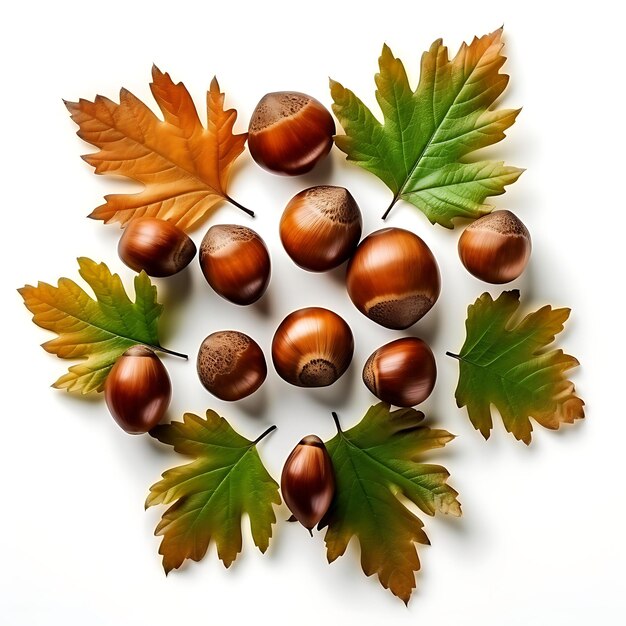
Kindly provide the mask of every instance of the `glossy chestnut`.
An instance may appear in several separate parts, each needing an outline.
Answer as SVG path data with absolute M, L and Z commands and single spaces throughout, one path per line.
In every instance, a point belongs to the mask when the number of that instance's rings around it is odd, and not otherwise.
M 290 454 L 284 465 L 281 477 L 281 489 L 284 500 L 296 520 L 311 532 L 313 528 L 319 523 L 327 511 L 333 499 L 335 488 L 334 473 L 331 460 L 324 444 L 320 438 L 314 435 L 310 435 L 303 438 Z
M 138 218 L 130 221 L 125 228 L 118 245 L 118 253 L 122 261 L 129 267 L 138 272 L 143 270 L 149 275 L 155 277 L 164 277 L 173 275 L 185 268 L 191 261 L 196 253 L 196 246 L 186 233 L 170 222 L 154 218 Z
M 238 305 L 248 305 L 254 303 L 264 294 L 269 282 L 271 271 L 271 264 L 268 249 L 262 238 L 252 229 L 240 225 L 224 224 L 212 226 L 204 236 L 200 249 L 200 266 L 209 285 L 222 297 Z
M 495 284 L 507 283 L 520 276 L 528 263 L 531 251 L 531 237 L 525 225 L 509 210 L 499 210 L 479 218 L 466 228 L 459 239 L 458 250 L 462 263 L 471 274 L 483 281 Z
M 105 400 L 110 413 L 121 428 L 133 435 L 147 432 L 159 423 L 168 408 L 171 398 L 171 382 L 166 369 L 154 352 L 145 346 L 138 345 L 130 348 L 116 361 L 106 379 L 104 389 Z
M 284 91 L 266 94 L 257 104 L 251 118 L 248 135 L 248 145 L 253 159 L 264 168 L 274 173 L 288 175 L 298 175 L 310 171 L 332 148 L 335 124 L 329 112 L 318 100 L 304 93 Z
M 431 349 L 423 340 L 413 337 L 405 337 L 388 343 L 375 350 L 367 360 L 363 369 L 363 381 L 371 392 L 381 400 L 390 404 L 401 407 L 412 407 L 424 401 L 430 394 L 434 387 L 436 379 L 436 363 Z
M 406 329 L 420 319 L 432 308 L 440 293 L 440 276 L 437 263 L 430 249 L 420 237 L 406 230 L 398 228 L 385 228 L 371 234 L 362 241 L 348 264 L 346 279 L 348 294 L 359 311 L 382 326 L 393 329 Z
M 197 359 L 197 371 L 201 382 L 206 389 L 221 400 L 230 401 L 236 401 L 248 396 L 257 390 L 265 380 L 267 373 L 267 366 L 262 350 L 254 340 L 245 334 L 237 331 L 218 331 L 205 338 L 200 347 Z
M 317 186 L 302 191 L 294 196 L 286 206 L 280 222 L 280 238 L 287 253 L 297 265 L 307 270 L 317 272 L 327 271 L 338 266 L 349 258 L 357 247 L 361 235 L 362 219 L 358 205 L 348 190 L 342 187 L 330 186 Z
M 272 344 L 272 358 L 277 373 L 286 381 L 299 387 L 321 387 L 330 385 L 343 375 L 351 361 L 354 349 L 353 335 L 348 325 L 340 316 L 329 310 L 317 307 L 311 307 L 298 310 L 288 315 L 279 326 L 274 336 Z

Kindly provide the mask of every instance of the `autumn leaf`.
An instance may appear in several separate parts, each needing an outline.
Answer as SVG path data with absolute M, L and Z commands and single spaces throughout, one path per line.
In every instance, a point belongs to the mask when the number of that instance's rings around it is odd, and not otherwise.
M 172 446 L 176 452 L 194 457 L 192 462 L 166 471 L 160 481 L 152 486 L 146 502 L 146 508 L 159 504 L 173 504 L 165 512 L 154 534 L 163 537 L 159 550 L 163 558 L 163 566 L 166 573 L 181 566 L 186 559 L 202 560 L 212 539 L 216 543 L 218 555 L 226 567 L 230 566 L 242 549 L 241 519 L 244 512 L 248 516 L 255 545 L 264 553 L 268 547 L 275 518 L 272 504 L 280 504 L 278 485 L 266 471 L 255 445 L 276 427 L 270 427 L 254 441 L 250 441 L 234 431 L 227 421 L 212 410 L 208 410 L 205 419 L 190 413 L 184 414 L 183 421 L 158 426 L 149 433 L 161 442 Z
M 338 434 L 326 444 L 334 466 L 336 483 L 335 497 L 327 514 L 320 524 L 320 528 L 328 526 L 325 538 L 328 561 L 331 562 L 343 555 L 352 537 L 356 536 L 361 548 L 361 565 L 366 576 L 377 574 L 382 585 L 407 603 L 415 586 L 415 572 L 421 567 L 414 543 L 429 544 L 422 521 L 401 502 L 400 497 L 407 498 L 429 516 L 439 512 L 458 516 L 462 513 L 456 491 L 447 484 L 449 473 L 444 467 L 417 462 L 423 452 L 443 446 L 455 437 L 444 430 L 432 429 L 422 424 L 425 414 L 410 408 L 391 411 L 388 404 L 380 403 L 370 408 L 360 423 L 343 433 L 336 419 Z
M 140 193 L 107 195 L 105 204 L 96 208 L 89 217 L 107 222 L 119 222 L 123 225 L 132 219 L 140 217 L 155 217 L 168 220 L 185 230 L 191 229 L 204 219 L 210 210 L 222 200 L 227 200 L 253 216 L 253 213 L 230 198 L 226 192 L 231 166 L 244 149 L 247 133 L 233 135 L 233 128 L 237 115 L 234 109 L 224 110 L 224 95 L 214 77 L 207 95 L 207 127 L 202 125 L 190 94 L 182 83 L 174 84 L 169 75 L 153 66 L 151 91 L 163 115 L 162 121 L 140 100 L 125 88 L 120 90 L 120 104 L 98 94 L 93 102 L 81 98 L 77 103 L 65 102 L 72 118 L 79 127 L 77 133 L 82 139 L 98 148 L 99 152 L 83 156 L 84 160 L 94 167 L 97 174 L 122 176 L 143 184 L 145 188 Z
M 57 333 L 58 337 L 43 344 L 46 351 L 65 359 L 82 360 L 54 383 L 53 387 L 83 394 L 102 391 L 108 374 L 118 357 L 133 345 L 142 344 L 164 352 L 171 352 L 161 347 L 158 338 L 157 323 L 163 307 L 157 301 L 156 288 L 144 272 L 134 277 L 135 303 L 131 301 L 125 291 L 119 276 L 111 273 L 107 265 L 83 257 L 78 259 L 79 273 L 92 289 L 96 297 L 96 301 L 76 283 L 68 278 L 60 278 L 56 287 L 40 281 L 36 287 L 28 285 L 18 290 L 24 300 L 24 304 L 33 315 L 33 322 L 42 328 Z
M 584 417 L 584 402 L 575 395 L 574 384 L 564 376 L 565 372 L 579 365 L 578 360 L 559 349 L 545 350 L 562 330 L 571 309 L 545 306 L 527 316 L 515 325 L 514 318 L 518 310 L 520 294 L 518 290 L 504 291 L 495 301 L 485 292 L 468 309 L 466 324 L 467 337 L 459 355 L 447 353 L 459 360 L 460 371 L 456 394 L 457 406 L 466 407 L 472 424 L 487 439 L 492 428 L 491 404 L 497 408 L 503 420 L 506 430 L 527 444 L 531 441 L 531 417 L 546 428 L 557 430 L 562 423 L 571 423 Z
M 514 123 L 520 110 L 493 109 L 494 103 L 507 86 L 509 76 L 499 72 L 506 59 L 502 54 L 502 28 L 475 40 L 469 45 L 464 43 L 455 57 L 449 61 L 447 49 L 439 38 L 422 57 L 420 81 L 415 92 L 411 89 L 403 63 L 384 45 L 379 62 L 380 72 L 375 76 L 377 101 L 382 111 L 384 123 L 380 123 L 358 96 L 331 79 L 331 94 L 334 100 L 333 109 L 346 134 L 335 137 L 335 144 L 355 163 L 379 177 L 395 195 L 384 216 L 383 220 L 400 198 L 418 207 L 432 222 L 452 229 L 454 217 L 475 218 L 491 211 L 493 207 L 485 203 L 486 198 L 504 193 L 504 187 L 516 181 L 523 170 L 495 161 L 466 162 L 461 159 L 476 150 L 498 142 L 504 138 L 504 131 Z

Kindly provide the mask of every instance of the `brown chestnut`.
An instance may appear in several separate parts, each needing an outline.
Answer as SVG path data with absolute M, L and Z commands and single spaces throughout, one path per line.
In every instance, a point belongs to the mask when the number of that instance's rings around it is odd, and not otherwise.
M 253 230 L 243 225 L 213 225 L 204 236 L 200 249 L 200 263 L 202 271 L 209 285 L 222 297 L 238 305 L 249 305 L 258 300 L 266 290 L 270 279 L 271 265 L 268 250 L 262 238 Z
M 497 284 L 507 283 L 520 276 L 528 263 L 531 251 L 531 241 L 529 232 L 523 223 L 509 210 L 500 210 L 481 217 L 466 228 L 459 239 L 458 250 L 461 261 L 468 271 L 477 278 L 486 282 Z
M 245 334 L 237 331 L 222 331 L 213 333 L 204 339 L 200 347 L 197 359 L 197 371 L 201 382 L 206 389 L 221 400 L 230 401 L 236 401 L 248 396 L 257 390 L 265 380 L 267 373 L 266 361 L 262 351 L 258 344 L 251 338 Z
M 256 106 L 251 118 L 248 135 L 248 146 L 253 159 L 262 167 L 274 173 L 288 175 L 299 175 L 310 171 L 320 159 L 327 155 L 332 146 L 335 127 L 333 119 L 329 112 L 319 101 L 304 93 L 283 91 L 266 94 Z
M 105 400 L 110 413 L 121 428 L 133 435 L 147 432 L 159 423 L 168 408 L 171 398 L 171 383 L 166 368 L 152 350 L 142 345 L 137 345 L 128 349 L 114 364 L 106 379 L 104 387 Z
M 272 358 L 277 373 L 286 381 L 299 387 L 321 387 L 330 385 L 343 375 L 351 361 L 354 349 L 353 335 L 347 323 L 338 314 L 323 308 L 311 307 L 298 310 L 288 315 L 279 326 L 274 336 L 272 344 Z
M 436 379 L 436 363 L 430 347 L 421 339 L 412 337 L 407 337 L 392 341 L 380 347 L 367 359 L 363 371 L 363 381 L 371 392 L 382 401 L 400 407 L 412 407 L 424 401 L 430 394 L 434 387 Z
M 398 228 L 385 228 L 372 233 L 361 242 L 348 265 L 346 278 L 348 294 L 359 311 L 382 326 L 393 329 L 405 329 L 414 324 L 432 308 L 440 293 L 440 277 L 437 263 L 430 249 L 420 237 L 406 230 Z
M 331 460 L 324 444 L 320 438 L 314 435 L 310 435 L 303 438 L 290 454 L 284 465 L 281 478 L 281 489 L 284 500 L 296 520 L 311 532 L 314 526 L 319 523 L 327 511 L 333 499 L 335 488 L 334 474 Z
M 118 245 L 118 253 L 122 261 L 129 267 L 138 272 L 143 270 L 149 275 L 155 277 L 164 277 L 173 275 L 185 268 L 191 261 L 196 253 L 196 246 L 186 233 L 170 222 L 154 218 L 138 218 L 130 221 L 125 228 Z
M 342 187 L 330 186 L 317 186 L 302 191 L 294 196 L 286 206 L 280 222 L 280 238 L 287 253 L 296 264 L 306 270 L 317 272 L 327 271 L 338 266 L 349 258 L 357 247 L 361 235 L 362 219 L 358 205 L 348 190 Z

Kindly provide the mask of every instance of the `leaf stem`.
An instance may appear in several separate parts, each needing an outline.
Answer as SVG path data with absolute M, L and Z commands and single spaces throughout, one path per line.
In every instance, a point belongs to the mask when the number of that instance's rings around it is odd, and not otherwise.
M 460 356 L 451 352 L 447 351 L 446 352 L 445 354 L 448 356 L 458 360 L 461 360 Z
M 247 214 L 252 217 L 256 217 L 253 211 L 247 208 L 235 200 L 227 194 L 224 196 L 227 201 L 241 210 Z
M 277 425 L 273 425 L 268 428 L 252 442 L 252 445 L 256 445 L 258 443 L 269 434 L 273 431 L 277 429 Z
M 331 414 L 335 423 L 338 433 L 342 433 L 343 432 L 341 427 L 337 413 L 333 411 Z
M 145 344 L 154 350 L 170 355 L 178 357 L 183 359 L 188 360 L 188 355 L 178 352 L 167 349 L 159 345 L 155 346 L 149 344 Z
M 394 196 L 390 204 L 383 215 L 382 218 L 383 222 L 387 218 L 390 212 L 399 199 L 399 195 L 394 195 Z

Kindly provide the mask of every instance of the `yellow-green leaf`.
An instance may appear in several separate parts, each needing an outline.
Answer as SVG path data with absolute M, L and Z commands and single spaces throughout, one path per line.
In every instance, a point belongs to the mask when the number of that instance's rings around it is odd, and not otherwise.
M 491 211 L 493 207 L 485 202 L 486 198 L 504 193 L 505 186 L 516 181 L 523 170 L 494 161 L 464 162 L 464 158 L 473 152 L 504 139 L 504 131 L 514 123 L 520 110 L 492 108 L 506 87 L 509 77 L 499 71 L 506 60 L 502 53 L 502 28 L 462 46 L 451 61 L 441 39 L 437 40 L 422 57 L 420 82 L 413 92 L 403 64 L 385 44 L 379 62 L 379 73 L 375 75 L 377 101 L 381 109 L 384 122 L 380 123 L 366 106 L 352 91 L 331 80 L 331 94 L 334 100 L 333 109 L 345 132 L 334 140 L 350 160 L 379 177 L 393 193 L 394 197 L 384 217 L 400 198 L 420 208 L 431 222 L 452 228 L 454 217 L 475 218 Z
M 584 402 L 576 396 L 574 384 L 566 378 L 564 373 L 580 364 L 575 357 L 565 354 L 561 349 L 545 350 L 562 330 L 571 310 L 565 308 L 555 309 L 547 305 L 532 313 L 516 324 L 514 319 L 519 307 L 519 290 L 504 291 L 495 301 L 485 292 L 468 309 L 466 324 L 467 337 L 459 355 L 449 354 L 459 360 L 459 380 L 456 392 L 457 406 L 466 406 L 471 423 L 488 439 L 492 428 L 491 404 L 495 406 L 502 417 L 506 430 L 527 444 L 531 441 L 532 426 L 530 417 L 548 429 L 558 429 L 562 423 L 571 423 L 584 417 Z
M 193 462 L 166 471 L 161 480 L 152 486 L 145 507 L 161 504 L 172 505 L 165 512 L 155 531 L 156 535 L 163 537 L 159 550 L 166 573 L 181 566 L 186 559 L 202 560 L 212 539 L 216 544 L 218 555 L 226 567 L 230 566 L 242 549 L 241 519 L 243 514 L 248 515 L 255 545 L 264 553 L 268 547 L 275 518 L 273 504 L 280 504 L 278 485 L 266 471 L 255 445 L 275 427 L 268 428 L 255 442 L 246 439 L 233 430 L 227 421 L 212 410 L 208 410 L 205 419 L 190 413 L 184 414 L 183 421 L 158 426 L 149 433 L 161 442 L 172 446 L 176 452 L 193 457 Z
M 24 304 L 33 315 L 33 323 L 59 336 L 43 344 L 45 350 L 61 358 L 81 361 L 55 382 L 54 387 L 84 394 L 95 391 L 102 391 L 108 374 L 118 357 L 133 345 L 142 344 L 160 349 L 157 326 L 162 307 L 157 301 L 156 288 L 144 272 L 134 277 L 135 303 L 130 300 L 118 275 L 111 273 L 107 265 L 83 257 L 78 259 L 79 273 L 92 289 L 96 296 L 95 300 L 76 283 L 68 278 L 60 278 L 56 287 L 40 281 L 37 286 L 28 285 L 18 290 L 24 300 Z

